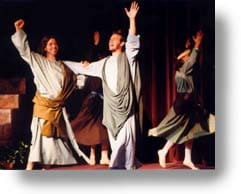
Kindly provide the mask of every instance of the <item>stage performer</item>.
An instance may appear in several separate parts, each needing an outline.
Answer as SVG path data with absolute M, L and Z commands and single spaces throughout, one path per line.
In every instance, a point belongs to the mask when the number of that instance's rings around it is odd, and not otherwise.
M 90 165 L 95 165 L 97 161 L 96 156 L 97 146 L 100 146 L 101 150 L 99 163 L 102 165 L 109 165 L 108 149 L 109 149 L 108 135 L 106 127 L 102 124 L 103 112 L 103 92 L 101 80 L 100 78 L 90 76 L 86 76 L 86 82 L 84 87 L 81 91 L 81 106 L 78 115 L 71 121 L 71 125 L 73 129 L 76 139 L 78 143 L 86 146 L 90 146 Z M 101 43 L 101 37 L 99 31 L 94 31 L 93 35 L 93 39 L 89 49 L 88 50 L 86 58 L 87 61 L 91 62 L 99 60 L 107 56 L 107 54 L 103 47 Z
M 98 77 L 102 79 L 103 95 L 104 104 L 103 107 L 103 119 L 102 123 L 107 127 L 111 150 L 111 154 L 109 166 L 110 169 L 135 169 L 136 167 L 135 153 L 136 133 L 136 122 L 135 118 L 136 108 L 139 99 L 140 89 L 140 77 L 139 66 L 137 62 L 137 54 L 139 53 L 140 45 L 139 37 L 136 33 L 136 18 L 139 8 L 138 3 L 132 2 L 129 10 L 125 8 L 126 15 L 128 16 L 130 26 L 126 44 L 125 42 L 123 34 L 118 31 L 113 32 L 109 40 L 109 51 L 111 52 L 111 56 L 90 64 L 85 69 L 81 63 L 65 62 L 76 74 L 81 73 L 92 76 Z M 124 46 L 126 47 L 124 51 Z
M 36 163 L 49 166 L 54 165 L 59 165 L 76 164 L 77 162 L 68 144 L 69 139 L 79 156 L 83 156 L 88 163 L 89 159 L 78 149 L 78 145 L 74 137 L 67 115 L 64 105 L 65 101 L 71 93 L 76 87 L 76 75 L 65 65 L 61 61 L 57 60 L 57 55 L 59 48 L 57 41 L 54 37 L 45 37 L 42 39 L 38 53 L 31 51 L 29 45 L 26 34 L 23 29 L 25 21 L 19 18 L 14 24 L 16 31 L 14 35 L 12 35 L 12 41 L 20 55 L 29 65 L 34 76 L 34 82 L 36 86 L 36 93 L 33 99 L 34 104 L 33 111 L 33 116 L 31 126 L 32 137 L 26 170 L 30 170 L 34 169 Z
M 162 168 L 166 168 L 166 156 L 170 148 L 175 144 L 180 144 L 185 143 L 185 154 L 183 164 L 188 167 L 194 170 L 199 169 L 193 164 L 191 155 L 192 149 L 192 143 L 193 139 L 203 136 L 209 135 L 215 132 L 215 119 L 214 115 L 207 113 L 207 111 L 201 108 L 198 103 L 195 102 L 194 93 L 195 88 L 193 80 L 193 65 L 195 64 L 200 47 L 200 45 L 203 39 L 203 31 L 198 31 L 194 37 L 193 35 L 194 48 L 190 49 L 188 46 L 177 58 L 177 68 L 175 76 L 176 87 L 177 91 L 177 95 L 173 105 L 165 117 L 158 126 L 153 128 L 148 131 L 148 136 L 162 137 L 166 139 L 167 141 L 162 149 L 158 150 L 159 163 Z

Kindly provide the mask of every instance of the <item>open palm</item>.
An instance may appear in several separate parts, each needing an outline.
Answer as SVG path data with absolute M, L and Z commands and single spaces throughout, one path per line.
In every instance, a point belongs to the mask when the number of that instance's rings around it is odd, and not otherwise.
M 138 12 L 139 8 L 139 6 L 137 2 L 132 2 L 130 8 L 129 12 L 127 8 L 125 8 L 125 11 L 127 15 L 130 19 L 133 18 L 135 18 Z
M 192 37 L 194 42 L 197 43 L 197 42 L 200 43 L 202 41 L 204 34 L 202 31 L 199 31 L 195 34 L 197 35 Z

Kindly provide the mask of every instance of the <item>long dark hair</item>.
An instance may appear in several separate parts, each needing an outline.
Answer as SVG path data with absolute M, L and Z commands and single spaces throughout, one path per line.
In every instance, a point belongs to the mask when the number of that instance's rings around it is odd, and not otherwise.
M 41 40 L 39 46 L 37 50 L 38 53 L 46 57 L 46 53 L 47 54 L 45 50 L 45 49 L 49 40 L 53 38 L 54 39 L 58 42 L 56 38 L 53 36 L 44 36 Z

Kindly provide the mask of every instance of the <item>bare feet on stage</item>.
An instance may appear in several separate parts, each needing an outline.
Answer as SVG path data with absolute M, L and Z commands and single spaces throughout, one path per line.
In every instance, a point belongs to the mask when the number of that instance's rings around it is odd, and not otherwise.
M 32 162 L 28 162 L 26 168 L 26 170 L 33 170 L 34 166 L 34 163 Z
M 109 165 L 109 161 L 110 162 L 108 158 L 101 158 L 100 163 L 102 165 Z
M 162 168 L 166 168 L 166 152 L 162 149 L 161 149 L 159 150 L 158 151 L 159 164 Z M 192 169 L 193 170 L 199 170 L 199 168 L 194 165 L 192 161 L 184 160 L 183 163 L 183 165 Z
M 100 164 L 103 165 L 109 165 L 110 160 L 109 160 L 108 156 L 108 152 L 107 150 L 103 150 L 101 151 L 101 155 Z M 92 153 L 91 151 L 90 157 L 90 161 L 89 165 L 96 165 L 96 160 L 94 150 Z
M 161 149 L 157 151 L 159 152 L 158 153 L 159 163 L 162 168 L 166 168 L 166 153 Z
M 183 164 L 183 165 L 188 167 L 192 169 L 193 170 L 199 170 L 199 168 L 194 165 L 192 161 L 185 161 L 184 159 Z
M 95 155 L 92 155 L 91 153 L 90 157 L 90 161 L 89 165 L 95 165 L 96 164 Z
M 103 165 L 109 165 L 110 159 L 109 161 L 108 155 L 108 151 L 106 150 L 102 150 L 101 153 L 101 157 L 100 164 Z

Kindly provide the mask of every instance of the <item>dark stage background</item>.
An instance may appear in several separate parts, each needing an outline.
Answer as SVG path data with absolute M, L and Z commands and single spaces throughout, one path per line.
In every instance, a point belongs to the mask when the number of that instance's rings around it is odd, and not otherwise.
M 198 73 L 197 86 L 199 91 L 198 95 L 202 101 L 203 106 L 210 112 L 215 114 L 215 24 L 215 0 L 139 0 L 140 9 L 137 19 L 137 26 L 138 32 L 141 36 L 141 51 L 139 57 L 142 79 L 143 106 L 144 108 L 143 118 L 144 120 L 141 139 L 138 143 L 137 155 L 142 162 L 152 162 L 157 161 L 156 150 L 165 143 L 165 140 L 158 138 L 147 138 L 146 133 L 149 128 L 158 124 L 170 108 L 175 97 L 175 84 L 174 80 L 175 70 L 175 61 L 176 51 L 184 46 L 185 40 L 187 36 L 194 35 L 197 30 L 202 29 L 205 34 L 198 63 L 196 70 Z M 10 40 L 11 35 L 15 32 L 13 22 L 22 17 L 25 21 L 25 27 L 32 50 L 36 50 L 41 38 L 45 35 L 49 34 L 54 35 L 58 39 L 60 46 L 60 59 L 80 61 L 85 58 L 87 46 L 90 44 L 91 32 L 95 29 L 99 29 L 103 37 L 103 41 L 107 46 L 108 38 L 113 29 L 123 28 L 127 33 L 128 27 L 128 21 L 124 11 L 124 7 L 129 7 L 131 1 L 127 0 L 101 0 L 76 1 L 70 0 L 66 1 L 28 0 L 0 0 L 0 78 L 21 77 L 25 77 L 27 81 L 27 92 L 22 102 L 25 109 L 23 130 L 15 135 L 19 137 L 29 139 L 30 135 L 29 129 L 31 118 L 32 104 L 31 100 L 34 94 L 35 89 L 33 83 L 32 73 L 26 64 L 20 57 Z M 209 165 L 215 166 L 215 147 L 214 136 L 209 136 L 196 141 L 194 145 L 194 157 L 197 162 L 201 162 L 205 161 Z M 171 161 L 182 158 L 182 147 L 180 146 L 174 149 L 169 159 Z M 77 107 L 80 101 L 74 97 L 71 107 Z

